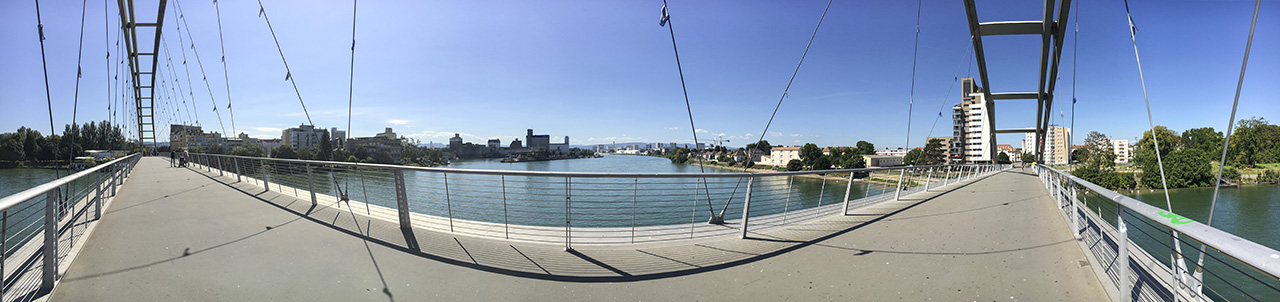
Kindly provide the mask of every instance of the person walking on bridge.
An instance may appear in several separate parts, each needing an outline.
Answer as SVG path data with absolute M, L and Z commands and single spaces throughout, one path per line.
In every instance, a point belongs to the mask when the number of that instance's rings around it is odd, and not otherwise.
M 176 159 L 176 153 L 174 150 L 170 150 L 171 163 L 171 167 L 176 167 L 177 162 Z

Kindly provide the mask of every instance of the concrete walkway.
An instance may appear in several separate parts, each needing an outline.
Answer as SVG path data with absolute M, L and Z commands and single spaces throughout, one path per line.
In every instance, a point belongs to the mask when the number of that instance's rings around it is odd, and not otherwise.
M 1035 176 L 1008 172 L 861 209 L 849 214 L 751 233 L 752 239 L 723 238 L 651 245 L 582 248 L 576 252 L 564 252 L 559 245 L 521 244 L 420 230 L 401 232 L 396 223 L 325 205 L 312 208 L 311 203 L 205 172 L 169 167 L 165 160 L 148 157 L 140 162 L 129 185 L 122 190 L 50 298 L 55 301 L 382 301 L 523 300 L 534 301 L 621 300 L 854 301 L 910 300 L 969 301 L 1095 301 L 1108 299 L 1053 203 Z

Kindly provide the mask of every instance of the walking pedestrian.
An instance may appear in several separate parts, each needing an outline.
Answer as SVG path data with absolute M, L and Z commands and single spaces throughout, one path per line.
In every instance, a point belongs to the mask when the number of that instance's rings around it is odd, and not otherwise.
M 170 150 L 171 163 L 171 167 L 176 167 L 177 165 L 176 152 L 172 150 Z

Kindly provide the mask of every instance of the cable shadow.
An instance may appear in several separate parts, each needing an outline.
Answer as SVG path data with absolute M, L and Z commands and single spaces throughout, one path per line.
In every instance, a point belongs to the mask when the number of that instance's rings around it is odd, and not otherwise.
M 1047 247 L 1051 246 L 1075 241 L 1075 239 L 1069 239 L 1060 241 L 1024 247 L 1015 248 L 1000 250 L 976 252 L 933 252 L 911 251 L 880 250 L 870 249 L 863 249 L 837 246 L 822 244 L 814 244 L 816 246 L 854 251 L 860 252 L 856 255 L 864 255 L 874 253 L 903 254 L 912 255 L 932 255 L 955 256 L 963 256 L 984 255 L 1005 253 L 1030 250 Z
M 552 281 L 586 283 L 611 283 L 644 281 L 671 278 L 721 270 L 772 258 L 831 239 L 876 223 L 940 197 L 961 190 L 996 174 L 986 175 L 940 191 L 933 195 L 869 220 L 856 222 L 853 225 L 810 240 L 792 240 L 761 233 L 751 232 L 745 239 L 754 241 L 784 243 L 791 244 L 768 252 L 757 253 L 723 250 L 747 257 L 730 259 L 708 265 L 699 265 L 637 249 L 635 252 L 689 266 L 688 268 L 644 274 L 632 274 L 618 268 L 614 265 L 573 250 L 567 251 L 570 255 L 616 274 L 618 276 L 591 276 L 553 275 L 541 264 L 531 258 L 513 245 L 509 245 L 513 250 L 538 267 L 539 272 L 524 271 L 484 264 L 480 264 L 474 260 L 469 251 L 464 251 L 470 261 L 451 258 L 446 256 L 423 251 L 419 246 L 417 236 L 412 235 L 414 230 L 402 229 L 401 233 L 407 243 L 403 244 L 374 236 L 360 231 L 336 225 L 322 219 L 307 215 L 312 209 L 305 211 L 289 207 L 294 203 L 274 198 L 267 199 L 256 186 L 242 188 L 219 180 L 216 174 L 211 175 L 201 171 L 200 174 L 231 189 L 281 210 L 299 216 L 298 217 L 347 235 L 362 238 L 367 243 L 377 244 L 386 248 L 436 262 L 514 277 Z M 458 236 L 451 236 L 460 247 Z M 697 245 L 706 248 L 711 248 L 703 245 Z

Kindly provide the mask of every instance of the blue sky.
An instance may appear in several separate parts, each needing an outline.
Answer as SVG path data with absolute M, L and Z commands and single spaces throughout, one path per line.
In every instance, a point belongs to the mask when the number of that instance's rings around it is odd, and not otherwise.
M 573 144 L 693 141 L 667 28 L 657 26 L 661 1 L 454 1 L 362 1 L 359 8 L 352 133 L 367 137 L 387 127 L 425 143 L 446 141 L 455 131 L 471 142 L 500 137 L 505 144 L 529 128 L 554 137 L 570 135 Z M 912 53 L 917 6 L 915 1 L 838 1 L 833 4 L 766 138 L 774 144 L 850 145 L 865 139 L 881 147 L 904 147 L 912 77 Z M 732 147 L 758 139 L 827 2 L 821 1 L 675 1 L 670 9 L 699 138 L 705 142 L 722 133 Z M 1138 41 L 1156 123 L 1178 130 L 1208 126 L 1221 130 L 1226 126 L 1253 7 L 1253 1 L 1133 1 L 1129 2 L 1139 29 Z M 1148 125 L 1123 3 L 1119 1 L 1081 1 L 1079 5 L 1079 65 L 1072 64 L 1074 32 L 1066 38 L 1053 122 L 1070 124 L 1073 65 L 1078 67 L 1076 132 L 1099 131 L 1119 139 L 1136 139 Z M 352 2 L 263 0 L 313 121 L 317 126 L 346 128 Z M 280 130 L 307 122 L 255 1 L 222 1 L 221 12 L 236 130 L 257 137 L 279 137 Z M 949 135 L 949 108 L 960 100 L 954 77 L 978 76 L 965 62 L 969 35 L 962 1 L 924 1 L 910 145 L 923 146 L 941 106 L 945 111 L 932 136 Z M 2 1 L 0 15 L 0 132 L 26 125 L 48 133 L 48 119 L 33 1 Z M 219 54 L 218 30 L 212 1 L 180 1 L 192 36 L 180 37 L 197 45 L 211 89 L 205 87 L 191 50 L 186 48 L 194 93 L 185 100 L 206 130 L 232 132 Z M 1263 1 L 1238 115 L 1280 119 L 1280 1 Z M 42 2 L 54 120 L 59 130 L 71 120 L 81 8 L 79 1 Z M 1040 44 L 1037 36 L 984 37 L 993 92 L 1034 91 Z M 103 1 L 89 1 L 78 121 L 108 119 Z M 1044 7 L 1033 1 L 977 1 L 981 21 L 1039 20 Z M 1033 127 L 1034 102 L 1002 101 L 997 103 L 998 128 Z M 169 10 L 164 37 L 174 61 L 177 81 L 184 91 L 192 91 L 182 67 L 176 14 Z M 162 98 L 156 106 L 168 108 L 158 122 L 195 123 L 193 112 L 177 98 Z M 106 1 L 111 43 L 115 42 L 115 1 Z M 1001 135 L 999 143 L 1020 146 L 1021 135 Z M 224 127 L 210 108 L 220 106 Z M 138 1 L 138 7 L 155 7 L 152 1 Z

